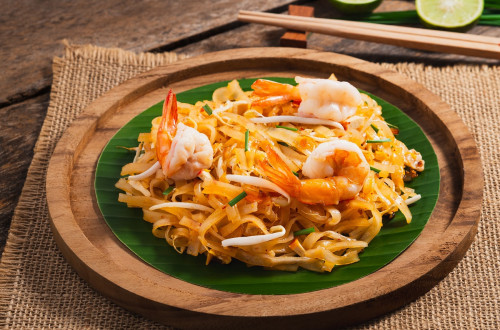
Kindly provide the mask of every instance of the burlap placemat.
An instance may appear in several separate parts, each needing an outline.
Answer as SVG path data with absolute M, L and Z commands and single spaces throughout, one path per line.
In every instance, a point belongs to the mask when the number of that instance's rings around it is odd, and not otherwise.
M 67 46 L 65 56 L 54 59 L 54 76 L 50 104 L 24 188 L 12 222 L 11 229 L 0 266 L 0 326 L 8 328 L 103 328 L 107 329 L 138 328 L 155 329 L 164 327 L 152 321 L 128 312 L 94 291 L 77 275 L 61 255 L 52 237 L 45 198 L 44 180 L 50 156 L 58 140 L 67 126 L 84 107 L 106 91 L 123 81 L 155 66 L 170 63 L 178 58 L 175 54 L 136 54 L 117 49 L 107 49 L 90 46 Z M 500 150 L 499 146 L 500 102 L 500 67 L 472 66 L 461 65 L 440 68 L 403 63 L 395 65 L 384 64 L 423 84 L 450 104 L 474 134 L 480 150 L 484 168 L 485 182 L 485 196 L 479 230 L 475 241 L 466 256 L 447 278 L 421 298 L 397 311 L 360 326 L 369 329 L 439 329 L 467 328 L 500 329 L 499 303 L 500 287 L 498 274 L 500 267 L 499 239 L 500 199 Z

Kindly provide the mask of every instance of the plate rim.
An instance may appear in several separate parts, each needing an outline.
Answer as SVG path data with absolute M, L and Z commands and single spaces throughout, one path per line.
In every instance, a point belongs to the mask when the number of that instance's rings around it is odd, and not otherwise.
M 392 295 L 413 292 L 405 301 L 409 301 L 426 292 L 454 268 L 472 242 L 479 220 L 483 181 L 479 155 L 474 139 L 456 113 L 435 95 L 408 78 L 375 64 L 344 55 L 321 51 L 285 48 L 245 48 L 206 54 L 152 69 L 129 80 L 107 92 L 86 107 L 63 134 L 55 149 L 48 168 L 46 184 L 47 200 L 53 233 L 59 247 L 68 261 L 87 282 L 120 305 L 153 318 L 144 308 L 149 303 L 158 308 L 169 310 L 170 324 L 184 324 L 172 314 L 204 315 L 207 320 L 250 317 L 267 319 L 275 317 L 290 316 L 307 318 L 312 315 L 327 314 L 332 310 L 331 306 L 312 310 L 306 306 L 303 310 L 289 309 L 285 312 L 268 311 L 264 314 L 255 311 L 255 304 L 261 303 L 260 298 L 277 303 L 283 300 L 283 296 L 258 295 L 253 298 L 248 294 L 227 293 L 223 299 L 246 298 L 253 307 L 247 310 L 225 311 L 203 306 L 195 308 L 173 302 L 166 303 L 156 295 L 143 296 L 137 292 L 138 288 L 131 288 L 123 284 L 123 270 L 119 264 L 112 274 L 104 263 L 109 262 L 104 254 L 92 244 L 83 233 L 69 232 L 78 226 L 71 209 L 70 197 L 70 180 L 61 180 L 61 174 L 71 176 L 73 165 L 85 145 L 86 137 L 118 110 L 122 104 L 134 100 L 137 96 L 136 85 L 139 84 L 141 91 L 153 90 L 155 86 L 164 85 L 193 77 L 203 68 L 210 71 L 225 70 L 238 61 L 247 60 L 247 69 L 259 68 L 259 61 L 279 62 L 284 68 L 300 61 L 306 68 L 318 62 L 342 67 L 361 80 L 368 76 L 375 82 L 386 83 L 416 99 L 445 125 L 448 134 L 457 144 L 457 157 L 462 163 L 459 169 L 462 179 L 462 195 L 451 222 L 444 232 L 448 238 L 431 246 L 432 256 L 435 260 L 431 267 L 419 267 L 418 273 L 411 278 L 418 283 L 401 280 L 393 291 L 380 293 L 379 298 L 387 299 Z M 127 306 L 123 294 L 147 301 L 143 306 Z M 338 313 L 368 300 L 358 295 L 358 301 L 344 306 L 336 306 Z M 301 301 L 305 296 L 319 294 L 315 292 L 285 295 L 290 303 L 298 295 Z M 106 283 L 118 289 L 119 295 L 103 288 Z M 384 312 L 400 307 L 399 303 L 384 307 Z M 438 104 L 441 109 L 437 112 L 427 104 Z M 217 290 L 204 288 L 211 294 L 217 296 Z M 320 290 L 329 292 L 339 287 Z M 84 249 L 79 244 L 85 244 Z

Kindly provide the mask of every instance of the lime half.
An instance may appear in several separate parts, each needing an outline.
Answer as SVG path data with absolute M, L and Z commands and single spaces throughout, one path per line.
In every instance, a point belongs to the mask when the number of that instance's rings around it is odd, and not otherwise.
M 416 9 L 418 14 L 424 25 L 433 28 L 443 29 L 447 30 L 464 31 L 473 26 L 480 17 L 483 11 L 484 5 L 484 0 L 416 0 Z
M 343 13 L 348 14 L 364 14 L 369 13 L 379 6 L 382 0 L 329 0 L 336 9 Z

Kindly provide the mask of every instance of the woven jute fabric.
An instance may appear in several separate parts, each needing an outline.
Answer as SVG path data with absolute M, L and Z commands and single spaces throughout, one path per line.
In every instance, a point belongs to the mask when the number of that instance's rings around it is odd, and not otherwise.
M 89 103 L 108 90 L 129 78 L 156 66 L 170 63 L 178 58 L 175 54 L 136 54 L 117 49 L 107 49 L 91 46 L 68 46 L 63 58 L 55 58 L 53 67 L 54 75 L 50 104 L 24 188 L 12 222 L 11 228 L 0 266 L 0 326 L 7 328 L 51 328 L 154 329 L 166 327 L 121 308 L 90 288 L 76 273 L 65 260 L 55 244 L 50 227 L 44 188 L 45 176 L 51 154 L 58 140 L 71 122 Z M 470 129 L 480 149 L 485 179 L 484 199 L 477 237 L 463 260 L 444 280 L 422 297 L 396 311 L 356 327 L 364 329 L 500 329 L 499 297 L 500 239 L 500 151 L 499 145 L 500 105 L 500 67 L 459 65 L 438 68 L 416 64 L 402 63 L 397 65 L 383 64 L 419 82 L 448 102 Z

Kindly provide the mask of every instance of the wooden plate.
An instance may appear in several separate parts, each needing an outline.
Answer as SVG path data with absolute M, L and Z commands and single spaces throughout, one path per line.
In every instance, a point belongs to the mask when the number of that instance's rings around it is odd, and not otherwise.
M 285 48 L 255 48 L 232 50 L 209 54 L 151 70 L 128 81 L 108 92 L 87 107 L 66 131 L 57 146 L 50 162 L 47 177 L 47 198 L 54 236 L 59 247 L 69 262 L 91 286 L 121 306 L 166 324 L 187 328 L 242 328 L 286 326 L 295 328 L 340 326 L 360 322 L 397 308 L 423 294 L 445 277 L 463 256 L 473 240 L 479 220 L 483 181 L 479 157 L 473 138 L 459 118 L 444 102 L 414 81 L 374 64 L 343 55 L 308 50 Z M 431 142 L 438 157 L 441 176 L 440 194 L 436 208 L 419 238 L 404 252 L 391 263 L 378 271 L 359 280 L 336 287 L 303 294 L 279 295 L 252 295 L 224 292 L 205 288 L 176 279 L 147 265 L 120 243 L 103 220 L 96 203 L 93 185 L 95 168 L 100 152 L 116 131 L 136 115 L 162 99 L 170 86 L 178 92 L 214 82 L 239 78 L 270 76 L 292 77 L 296 75 L 327 78 L 333 71 L 340 80 L 345 80 L 396 105 L 420 125 Z

